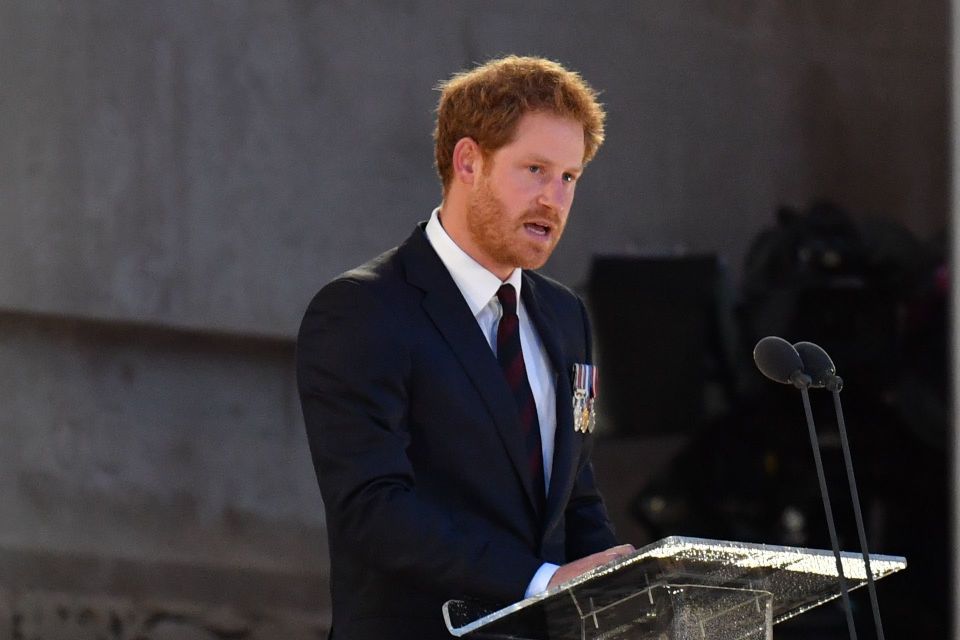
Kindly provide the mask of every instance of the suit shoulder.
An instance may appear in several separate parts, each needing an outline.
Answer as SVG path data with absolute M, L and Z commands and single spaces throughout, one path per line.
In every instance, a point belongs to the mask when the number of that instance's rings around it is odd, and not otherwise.
M 395 311 L 409 302 L 409 287 L 406 283 L 397 257 L 396 247 L 367 262 L 338 275 L 324 285 L 313 297 L 307 307 L 301 326 L 301 336 L 306 325 L 338 317 L 356 323 L 356 328 L 369 325 L 373 326 L 391 320 L 390 324 L 396 324 L 393 319 Z
M 398 286 L 402 281 L 400 269 L 397 258 L 397 248 L 395 247 L 365 263 L 342 273 L 338 275 L 322 286 L 311 302 L 311 307 L 323 300 L 335 299 L 342 296 L 380 299 Z
M 398 259 L 398 246 L 387 251 L 363 264 L 342 273 L 330 281 L 327 286 L 342 282 L 348 282 L 360 288 L 375 290 L 384 286 L 388 287 L 401 280 L 401 271 Z

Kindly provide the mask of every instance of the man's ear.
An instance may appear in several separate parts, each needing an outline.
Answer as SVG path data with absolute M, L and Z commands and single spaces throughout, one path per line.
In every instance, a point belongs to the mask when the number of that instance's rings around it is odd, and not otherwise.
M 465 184 L 472 185 L 482 170 L 483 162 L 483 156 L 479 146 L 475 140 L 469 137 L 464 137 L 459 140 L 454 147 L 452 160 L 454 180 Z

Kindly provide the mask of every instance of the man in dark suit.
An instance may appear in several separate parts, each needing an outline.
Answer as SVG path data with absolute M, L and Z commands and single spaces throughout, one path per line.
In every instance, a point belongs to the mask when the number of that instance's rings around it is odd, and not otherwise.
M 592 356 L 590 329 L 583 303 L 569 289 L 529 270 L 543 266 L 563 232 L 578 179 L 603 140 L 603 114 L 593 90 L 576 74 L 544 59 L 507 57 L 453 77 L 442 88 L 435 133 L 437 168 L 443 183 L 443 203 L 402 245 L 332 281 L 310 302 L 297 343 L 298 382 L 310 446 L 326 510 L 330 547 L 334 639 L 447 638 L 440 611 L 447 598 L 474 598 L 504 605 L 544 591 L 633 549 L 617 545 L 589 463 L 591 435 L 575 427 L 573 370 L 588 371 Z

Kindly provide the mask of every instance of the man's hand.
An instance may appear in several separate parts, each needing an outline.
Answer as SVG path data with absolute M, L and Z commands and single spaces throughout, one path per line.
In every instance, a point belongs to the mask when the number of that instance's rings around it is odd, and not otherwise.
M 556 571 L 548 584 L 548 589 L 569 581 L 594 568 L 608 563 L 636 551 L 631 544 L 622 544 L 577 560 L 562 566 Z

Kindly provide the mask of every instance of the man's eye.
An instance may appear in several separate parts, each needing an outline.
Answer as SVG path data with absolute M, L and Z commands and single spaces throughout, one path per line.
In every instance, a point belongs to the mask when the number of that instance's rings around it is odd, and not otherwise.
M 570 183 L 575 182 L 577 177 L 573 174 L 569 173 L 564 173 L 562 177 L 564 181 Z
M 529 172 L 533 174 L 537 174 L 542 173 L 542 167 L 538 165 L 530 165 L 528 168 Z

